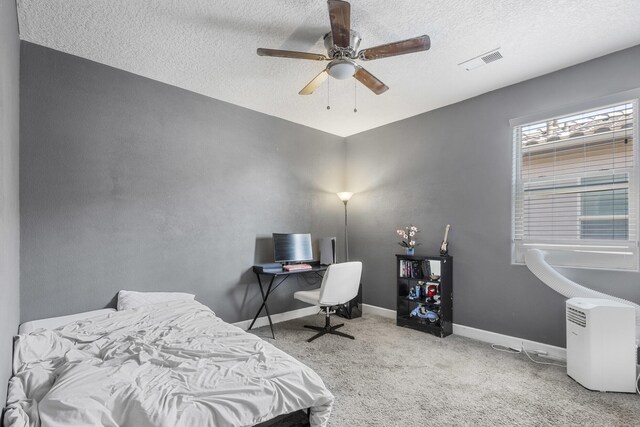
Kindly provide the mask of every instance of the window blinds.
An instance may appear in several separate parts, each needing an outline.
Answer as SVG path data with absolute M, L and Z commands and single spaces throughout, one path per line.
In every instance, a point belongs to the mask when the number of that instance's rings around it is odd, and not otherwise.
M 525 250 L 536 247 L 553 253 L 556 265 L 595 268 L 638 269 L 637 243 L 638 239 L 637 220 L 638 202 L 636 138 L 637 101 L 630 101 L 553 118 L 514 126 L 514 157 L 513 256 L 515 262 L 523 262 Z

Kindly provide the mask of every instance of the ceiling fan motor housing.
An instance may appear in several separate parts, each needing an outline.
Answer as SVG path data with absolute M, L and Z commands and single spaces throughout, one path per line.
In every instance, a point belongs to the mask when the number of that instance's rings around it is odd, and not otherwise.
M 334 44 L 333 39 L 332 33 L 328 32 L 324 37 L 324 44 L 330 58 L 350 58 L 354 59 L 358 56 L 356 54 L 358 50 L 360 43 L 362 39 L 359 33 L 354 30 L 350 30 L 350 40 L 349 47 L 339 47 Z

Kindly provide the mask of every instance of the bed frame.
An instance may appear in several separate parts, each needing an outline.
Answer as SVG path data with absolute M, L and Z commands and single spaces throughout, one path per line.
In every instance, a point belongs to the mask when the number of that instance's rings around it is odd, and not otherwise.
M 310 409 L 305 410 L 301 410 L 288 414 L 284 414 L 272 419 L 256 425 L 255 427 L 310 427 L 309 417 L 310 415 Z

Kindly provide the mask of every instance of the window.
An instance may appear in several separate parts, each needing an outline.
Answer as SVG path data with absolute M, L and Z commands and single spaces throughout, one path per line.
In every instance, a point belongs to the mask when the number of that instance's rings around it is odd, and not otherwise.
M 512 120 L 514 147 L 512 262 L 523 263 L 526 250 L 533 248 L 545 250 L 551 263 L 560 266 L 630 270 L 638 270 L 638 206 L 637 101 L 620 99 L 614 102 L 614 96 L 594 106 L 567 111 L 549 118 L 541 117 Z
M 628 175 L 615 175 L 611 180 L 613 184 L 622 184 L 620 188 L 607 190 L 592 191 L 581 195 L 580 226 L 580 239 L 594 239 L 629 240 L 629 226 L 628 215 L 629 209 L 628 190 Z M 584 187 L 591 188 L 609 184 L 606 179 L 598 178 L 582 178 L 581 182 Z

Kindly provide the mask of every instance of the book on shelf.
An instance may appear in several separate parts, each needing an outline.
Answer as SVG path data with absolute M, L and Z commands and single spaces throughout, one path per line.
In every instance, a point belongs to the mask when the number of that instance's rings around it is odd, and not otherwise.
M 420 261 L 414 260 L 400 260 L 400 277 L 407 278 L 415 278 L 420 279 L 424 277 L 423 270 L 422 266 Z

